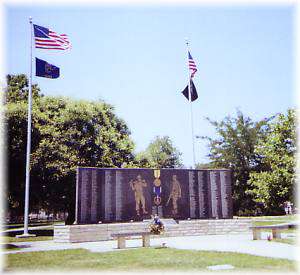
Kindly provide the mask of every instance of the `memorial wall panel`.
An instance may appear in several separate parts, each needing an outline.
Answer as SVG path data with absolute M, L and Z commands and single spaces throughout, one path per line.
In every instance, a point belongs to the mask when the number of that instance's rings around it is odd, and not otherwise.
M 188 186 L 189 177 L 187 171 L 183 172 L 182 170 L 178 169 L 166 169 L 161 171 L 161 176 L 162 198 L 162 208 L 163 216 L 171 218 L 179 219 L 183 219 L 190 215 L 189 207 L 187 207 L 189 204 L 189 184 Z
M 222 212 L 222 216 L 225 218 L 230 218 L 232 215 L 232 209 L 231 205 L 232 205 L 231 186 L 231 174 L 227 172 L 227 173 L 223 171 L 220 172 L 221 190 L 221 196 Z
M 76 222 L 80 224 L 88 223 L 109 222 L 137 220 L 149 219 L 151 215 L 158 213 L 160 217 L 177 219 L 198 218 L 232 218 L 231 177 L 230 171 L 225 169 L 213 170 L 171 169 L 134 169 L 90 168 L 80 167 L 77 169 L 76 198 Z
M 115 195 L 116 199 L 115 202 L 116 216 L 116 220 L 118 221 L 122 220 L 122 213 L 123 209 L 122 208 L 124 197 L 122 188 L 123 182 L 123 176 L 121 171 L 116 171 L 116 186 Z
M 112 173 L 115 171 L 108 170 L 106 171 L 105 172 L 104 193 L 104 220 L 107 221 L 113 220 L 112 197 L 112 183 L 113 185 L 112 178 Z
M 217 207 L 218 202 L 217 193 L 217 173 L 216 171 L 211 171 L 210 174 L 210 189 L 211 211 L 211 217 L 216 218 L 218 217 L 217 209 L 218 205 Z
M 190 218 L 195 218 L 199 215 L 196 214 L 197 201 L 196 188 L 196 180 L 194 171 L 190 171 L 188 172 L 189 178 L 189 202 L 190 214 Z
M 98 171 L 96 170 L 92 170 L 91 175 L 91 211 L 91 221 L 92 223 L 96 223 L 98 220 L 98 215 L 97 211 L 98 211 L 97 205 L 99 196 L 98 185 Z
M 152 191 L 151 187 L 153 179 L 152 175 L 151 170 L 143 169 L 128 169 L 127 173 L 122 172 L 122 182 L 121 180 L 123 195 L 123 203 L 124 209 L 122 217 L 122 220 L 140 220 L 144 218 L 150 218 L 152 205 L 151 191 Z
M 199 218 L 207 218 L 209 217 L 209 213 L 208 190 L 208 182 L 207 184 L 208 178 L 208 171 L 198 171 L 198 212 Z

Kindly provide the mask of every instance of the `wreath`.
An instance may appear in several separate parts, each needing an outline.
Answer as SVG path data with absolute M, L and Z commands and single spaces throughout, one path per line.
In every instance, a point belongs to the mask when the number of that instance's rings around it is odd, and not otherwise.
M 150 233 L 157 235 L 162 234 L 164 231 L 164 226 L 160 224 L 150 224 Z

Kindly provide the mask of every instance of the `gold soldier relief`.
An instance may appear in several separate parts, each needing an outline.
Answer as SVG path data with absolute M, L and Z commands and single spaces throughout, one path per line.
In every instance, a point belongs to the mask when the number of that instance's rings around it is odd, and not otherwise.
M 138 177 L 134 180 L 131 180 L 129 183 L 131 188 L 134 192 L 135 199 L 136 205 L 136 212 L 139 217 L 140 213 L 140 204 L 142 207 L 142 212 L 143 214 L 147 214 L 148 212 L 146 211 L 145 204 L 145 198 L 143 192 L 143 188 L 147 186 L 147 184 L 145 180 L 139 175 L 136 176 Z
M 172 213 L 173 215 L 177 215 L 178 213 L 178 199 L 182 198 L 181 197 L 181 189 L 179 181 L 177 180 L 177 176 L 175 175 L 172 176 L 171 189 L 170 194 L 166 204 L 167 207 L 171 199 L 172 201 Z

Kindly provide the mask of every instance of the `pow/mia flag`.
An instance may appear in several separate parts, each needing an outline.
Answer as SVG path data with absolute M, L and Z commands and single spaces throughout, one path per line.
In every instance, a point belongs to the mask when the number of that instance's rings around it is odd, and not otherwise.
M 198 97 L 198 95 L 194 84 L 192 80 L 193 79 L 190 79 L 190 83 L 191 97 L 191 101 L 195 101 Z M 185 89 L 182 92 L 182 93 L 189 101 L 189 97 L 188 84 Z
M 53 78 L 58 78 L 60 74 L 60 69 L 57 67 L 51 64 L 50 64 L 43 60 L 36 58 L 36 76 L 50 78 L 55 79 Z

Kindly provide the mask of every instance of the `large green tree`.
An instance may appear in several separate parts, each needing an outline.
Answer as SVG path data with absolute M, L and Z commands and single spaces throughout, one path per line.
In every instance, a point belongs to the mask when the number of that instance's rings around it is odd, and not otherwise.
M 262 204 L 266 213 L 278 213 L 283 211 L 282 205 L 284 201 L 290 201 L 294 202 L 295 171 L 296 159 L 295 161 L 296 145 L 296 124 L 295 111 L 291 109 L 285 114 L 278 114 L 274 120 L 270 125 L 266 138 L 259 141 L 255 148 L 255 153 L 262 157 L 261 161 L 264 165 L 263 171 L 252 171 L 250 175 L 250 180 L 249 182 L 253 187 L 249 193 L 254 195 L 256 201 Z
M 254 149 L 259 140 L 265 136 L 268 126 L 268 119 L 265 119 L 258 122 L 254 122 L 248 117 L 244 115 L 241 111 L 237 111 L 236 117 L 232 117 L 228 116 L 221 121 L 213 121 L 207 118 L 210 123 L 214 126 L 219 137 L 215 139 L 208 137 L 201 137 L 204 139 L 208 140 L 209 144 L 208 144 L 210 152 L 208 156 L 210 160 L 209 166 L 216 168 L 227 168 L 232 170 L 233 174 L 233 184 L 232 188 L 233 192 L 233 198 L 234 214 L 248 214 L 255 209 L 255 202 L 252 194 L 245 192 L 251 188 L 248 182 L 250 173 L 253 171 L 259 171 L 261 168 L 261 156 L 256 153 Z
M 134 160 L 133 151 L 133 143 L 129 136 L 130 132 L 125 122 L 114 114 L 113 107 L 101 101 L 95 102 L 74 100 L 63 98 L 34 96 L 32 112 L 32 138 L 30 204 L 31 210 L 43 208 L 52 212 L 64 210 L 70 212 L 74 211 L 75 174 L 77 166 L 106 167 L 117 167 L 126 166 Z M 11 87 L 9 83 L 19 83 L 18 76 L 10 76 L 7 87 L 5 112 L 8 138 L 7 162 L 8 166 L 8 181 L 7 196 L 10 210 L 15 211 L 15 215 L 21 215 L 23 211 L 25 173 L 25 159 L 27 120 L 27 99 L 21 94 L 27 92 L 28 82 L 22 78 L 22 85 Z
M 182 167 L 181 154 L 177 148 L 173 144 L 171 140 L 168 136 L 161 137 L 157 136 L 149 145 L 146 150 L 138 154 L 136 157 L 137 162 L 140 167 L 155 168 L 175 168 Z
M 14 103 L 18 102 L 27 101 L 29 88 L 28 87 L 28 79 L 25 74 L 15 75 L 10 75 L 10 74 L 6 76 L 7 84 L 5 96 L 5 103 L 9 103 L 10 102 Z M 32 85 L 32 96 L 35 100 L 43 96 L 40 92 L 40 88 L 36 85 Z
M 7 75 L 7 86 L 4 100 L 5 104 L 5 116 L 6 144 L 7 146 L 5 147 L 6 155 L 7 184 L 6 192 L 8 204 L 8 208 L 13 216 L 18 217 L 23 213 L 24 203 L 25 164 L 25 162 L 27 131 L 27 115 L 28 83 L 28 78 L 23 74 L 21 75 Z M 32 133 L 31 146 L 33 152 L 35 150 L 40 140 L 40 135 L 34 123 L 32 125 Z M 37 85 L 33 85 L 32 93 L 34 102 L 38 102 L 42 96 Z M 31 199 L 32 205 L 37 205 L 36 200 L 34 195 Z

